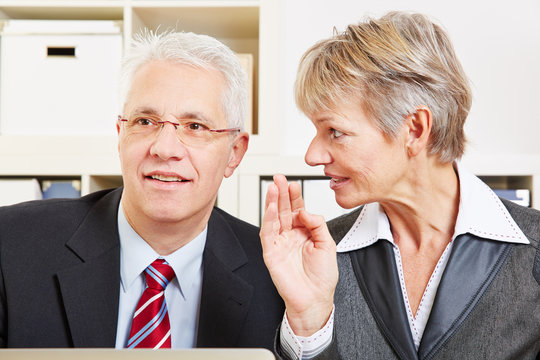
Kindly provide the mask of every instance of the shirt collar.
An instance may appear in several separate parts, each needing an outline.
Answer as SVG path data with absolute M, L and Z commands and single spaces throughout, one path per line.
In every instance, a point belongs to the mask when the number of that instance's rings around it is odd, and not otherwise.
M 166 256 L 160 256 L 131 226 L 124 215 L 122 204 L 120 204 L 117 217 L 119 233 L 121 257 L 120 261 L 121 271 L 121 283 L 124 291 L 126 291 L 149 265 L 158 258 L 164 258 L 174 270 L 183 297 L 186 298 L 192 295 L 188 293 L 194 278 L 201 268 L 202 264 L 202 257 L 206 241 L 207 231 L 207 227 L 198 235 L 192 240 L 174 252 Z
M 454 238 L 461 234 L 470 233 L 479 237 L 505 242 L 525 244 L 529 244 L 528 240 L 514 220 L 498 196 L 483 182 L 478 178 L 466 170 L 463 166 L 456 162 L 455 166 L 458 172 L 460 180 L 460 205 L 455 230 Z
M 468 233 L 484 238 L 504 242 L 529 244 L 528 240 L 513 219 L 504 205 L 494 192 L 483 182 L 464 168 L 458 161 L 453 164 L 459 177 L 460 195 L 460 203 L 454 233 L 452 240 L 460 235 Z M 393 243 L 393 239 L 388 218 L 378 203 L 371 203 L 364 206 L 354 224 L 337 246 L 337 252 L 345 252 L 360 249 L 368 246 L 381 239 L 385 239 Z

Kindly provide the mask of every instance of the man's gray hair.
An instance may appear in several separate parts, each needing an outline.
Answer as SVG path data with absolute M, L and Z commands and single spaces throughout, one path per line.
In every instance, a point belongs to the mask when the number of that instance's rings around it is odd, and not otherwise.
M 135 36 L 131 47 L 127 50 L 122 62 L 119 84 L 119 98 L 121 106 L 125 106 L 131 87 L 134 75 L 140 67 L 154 60 L 166 61 L 198 67 L 204 69 L 214 69 L 222 73 L 225 79 L 222 103 L 229 127 L 238 127 L 244 130 L 244 120 L 247 115 L 247 100 L 246 74 L 237 57 L 232 50 L 219 41 L 209 36 L 196 34 L 189 32 L 176 32 L 168 31 L 160 33 L 149 30 L 145 30 Z

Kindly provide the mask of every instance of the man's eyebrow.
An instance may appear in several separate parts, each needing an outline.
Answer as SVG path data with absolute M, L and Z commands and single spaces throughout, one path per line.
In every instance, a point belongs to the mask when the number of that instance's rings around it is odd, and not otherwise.
M 213 120 L 212 122 L 207 116 L 200 112 L 192 111 L 188 111 L 190 112 L 184 112 L 177 115 L 176 116 L 177 119 L 187 119 L 198 120 L 208 124 L 213 124 Z
M 158 111 L 156 109 L 149 107 L 142 107 L 140 108 L 136 108 L 133 112 L 134 114 L 151 115 L 160 115 Z

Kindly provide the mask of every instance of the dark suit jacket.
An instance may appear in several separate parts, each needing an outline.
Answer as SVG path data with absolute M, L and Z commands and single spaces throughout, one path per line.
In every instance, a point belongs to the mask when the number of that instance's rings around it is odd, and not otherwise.
M 79 199 L 50 200 L 31 202 L 0 208 L 0 347 L 115 347 L 120 283 L 120 249 L 117 222 L 117 213 L 122 189 L 97 192 Z M 197 341 L 197 347 L 263 347 L 271 349 L 276 328 L 282 319 L 284 307 L 264 264 L 257 228 L 231 216 L 215 207 L 209 220 L 207 240 L 203 256 L 203 278 Z

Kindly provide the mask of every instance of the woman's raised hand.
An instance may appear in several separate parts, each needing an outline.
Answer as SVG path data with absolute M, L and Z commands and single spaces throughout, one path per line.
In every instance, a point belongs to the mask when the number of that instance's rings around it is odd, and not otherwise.
M 285 302 L 288 321 L 295 334 L 301 336 L 309 336 L 322 328 L 327 321 L 332 311 L 334 293 L 338 278 L 338 274 L 335 243 L 328 231 L 324 218 L 321 216 L 310 214 L 305 211 L 300 185 L 296 183 L 288 184 L 287 179 L 282 175 L 274 175 L 274 182 L 268 189 L 266 199 L 265 210 L 260 233 L 263 250 L 264 260 L 278 291 Z

